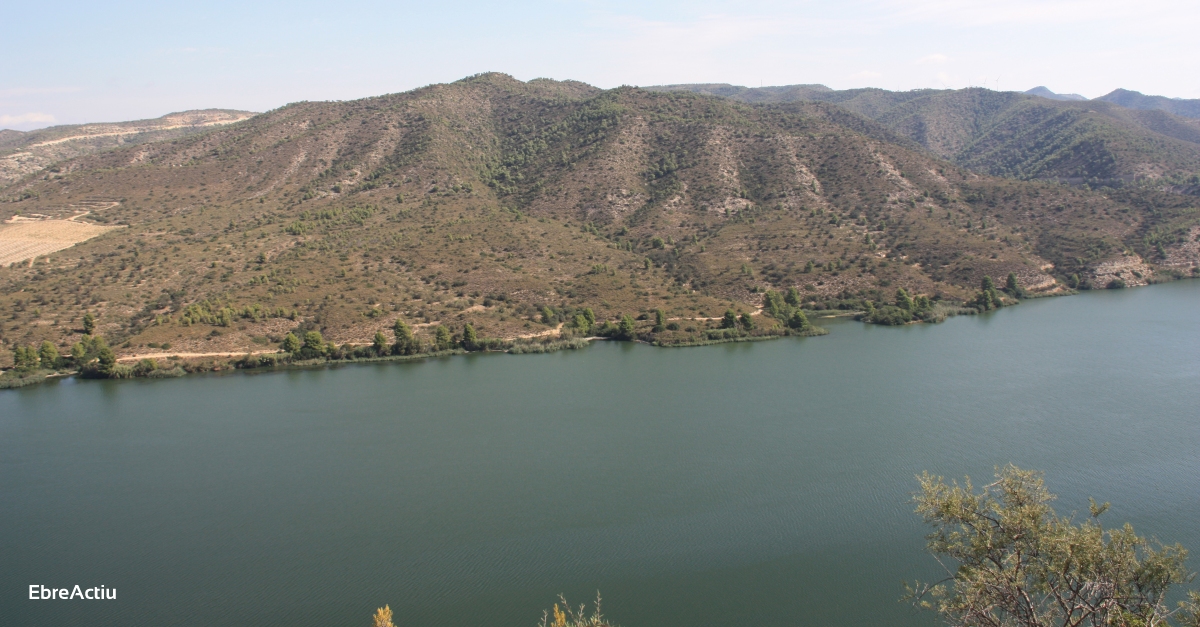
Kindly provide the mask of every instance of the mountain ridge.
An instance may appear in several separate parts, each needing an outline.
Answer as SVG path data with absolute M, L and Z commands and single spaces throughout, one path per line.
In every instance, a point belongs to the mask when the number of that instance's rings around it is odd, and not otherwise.
M 1043 86 L 1038 86 L 1021 93 L 1037 96 L 1054 100 L 1075 101 L 1084 101 L 1089 99 L 1079 94 L 1059 94 L 1054 92 Z
M 1200 117 L 1200 99 L 1193 99 L 1169 98 L 1162 96 L 1148 96 L 1136 91 L 1118 88 L 1112 92 L 1096 99 L 1113 103 L 1130 109 L 1155 110 L 1164 111 L 1173 115 L 1195 119 Z
M 1053 100 L 1015 92 L 997 92 L 981 88 L 895 92 L 874 88 L 843 90 L 810 89 L 806 86 L 767 88 L 743 88 L 715 85 L 669 85 L 646 88 L 668 92 L 693 91 L 747 102 L 774 103 L 805 101 L 831 102 L 876 121 L 895 132 L 914 141 L 940 157 L 982 173 L 1026 180 L 1040 179 L 1095 186 L 1120 186 L 1143 179 L 1188 177 L 1200 171 L 1200 123 L 1164 112 L 1130 109 L 1109 102 Z
M 157 118 L 122 122 L 62 125 L 29 131 L 0 130 L 0 186 L 41 170 L 58 161 L 126 144 L 136 144 L 180 137 L 203 130 L 208 127 L 236 122 L 257 115 L 252 112 L 221 109 L 201 109 L 170 113 Z
M 78 339 L 83 313 L 96 315 L 98 331 L 118 343 L 123 354 L 163 342 L 182 352 L 247 351 L 277 342 L 287 331 L 319 330 L 336 343 L 365 343 L 400 317 L 424 336 L 441 323 L 456 331 L 468 322 L 483 336 L 509 338 L 552 333 L 585 306 L 601 321 L 661 311 L 681 323 L 657 336 L 667 342 L 697 337 L 726 309 L 755 312 L 765 290 L 798 289 L 806 303 L 818 309 L 863 300 L 890 302 L 897 288 L 950 301 L 972 299 L 982 277 L 1016 274 L 1025 288 L 1061 292 L 1068 281 L 1146 283 L 1161 261 L 1160 272 L 1191 270 L 1186 241 L 1198 215 L 1185 196 L 1161 192 L 1173 205 L 1036 181 L 1026 182 L 982 175 L 940 159 L 887 126 L 831 102 L 750 103 L 691 93 L 665 93 L 629 87 L 603 90 L 583 84 L 485 74 L 407 92 L 344 102 L 301 102 L 180 138 L 116 148 L 60 161 L 57 172 L 23 178 L 0 189 L 0 219 L 48 224 L 68 219 L 121 227 L 38 259 L 0 269 L 0 342 L 22 344 L 44 340 L 67 346 Z

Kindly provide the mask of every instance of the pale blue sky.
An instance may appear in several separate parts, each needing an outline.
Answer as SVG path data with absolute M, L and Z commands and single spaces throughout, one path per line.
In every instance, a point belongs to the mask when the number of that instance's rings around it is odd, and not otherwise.
M 32 129 L 56 124 L 148 118 L 179 110 L 214 107 L 265 111 L 297 100 L 343 100 L 401 91 L 485 71 L 503 71 L 523 80 L 539 77 L 581 80 L 601 87 L 693 82 L 725 82 L 752 86 L 819 82 L 837 88 L 873 86 L 891 89 L 980 86 L 1017 91 L 1044 84 L 1054 91 L 1096 97 L 1119 87 L 1175 97 L 1200 98 L 1200 2 L 1171 0 L 935 0 L 577 2 L 548 0 L 525 2 L 214 2 L 170 4 L 154 2 L 36 2 L 5 0 L 0 6 L 0 128 Z

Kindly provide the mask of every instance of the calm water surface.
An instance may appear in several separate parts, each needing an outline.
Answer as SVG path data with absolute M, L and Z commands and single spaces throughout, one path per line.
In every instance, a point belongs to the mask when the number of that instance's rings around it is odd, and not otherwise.
M 0 394 L 0 625 L 354 626 L 367 624 L 373 608 L 390 603 L 400 626 L 531 627 L 560 592 L 580 601 L 602 591 L 607 615 L 626 627 L 747 625 L 932 625 L 933 619 L 898 603 L 902 580 L 938 575 L 933 561 L 921 552 L 923 530 L 908 503 L 919 471 L 987 479 L 995 466 L 1011 462 L 1045 471 L 1061 511 L 1086 511 L 1087 495 L 1114 502 L 1110 523 L 1129 520 L 1143 533 L 1200 550 L 1200 281 L 1033 301 L 986 316 L 957 318 L 937 326 L 885 328 L 832 320 L 825 338 L 669 350 L 604 342 L 582 351 L 530 356 L 486 355 L 424 362 L 151 381 L 61 383 Z M 116 587 L 117 601 L 29 601 L 28 585 Z

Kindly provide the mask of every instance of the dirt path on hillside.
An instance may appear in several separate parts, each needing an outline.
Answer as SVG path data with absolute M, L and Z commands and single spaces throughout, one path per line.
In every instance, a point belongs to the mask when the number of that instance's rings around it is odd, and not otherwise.
M 254 116 L 248 116 L 230 120 L 217 120 L 193 124 L 177 124 L 164 126 L 140 128 L 130 127 L 124 127 L 120 130 L 98 133 L 74 135 L 20 147 L 25 150 L 53 145 L 79 140 L 139 134 L 150 132 L 172 130 L 182 128 L 216 126 L 230 124 L 242 121 Z
M 689 318 L 683 317 L 667 318 L 666 321 L 680 321 L 684 320 L 695 321 L 710 321 L 723 320 L 723 315 L 718 317 L 699 317 Z M 764 308 L 760 307 L 749 314 L 752 316 L 757 316 L 762 314 Z
M 278 354 L 282 352 L 277 350 L 267 350 L 263 351 L 246 351 L 224 352 L 196 353 L 174 352 L 145 353 L 118 357 L 117 362 L 130 361 L 137 361 L 143 359 L 164 359 L 172 357 L 187 358 L 222 357 L 239 357 L 247 355 Z
M 529 339 L 554 335 L 561 335 L 561 330 L 565 323 L 560 323 L 553 329 L 548 329 L 545 331 L 536 333 L 516 335 L 511 338 L 504 338 L 507 339 Z

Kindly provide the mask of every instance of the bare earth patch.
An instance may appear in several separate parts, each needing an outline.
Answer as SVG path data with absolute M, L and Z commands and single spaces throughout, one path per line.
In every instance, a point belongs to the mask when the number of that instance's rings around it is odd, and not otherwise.
M 1093 284 L 1097 287 L 1106 287 L 1113 281 L 1120 279 L 1128 287 L 1147 285 L 1147 277 L 1152 276 L 1153 271 L 1140 256 L 1130 255 L 1118 259 L 1107 261 L 1096 266 L 1093 272 Z
M 70 220 L 19 220 L 0 224 L 0 266 L 7 266 L 61 250 L 100 235 L 110 230 L 124 227 L 104 226 Z

